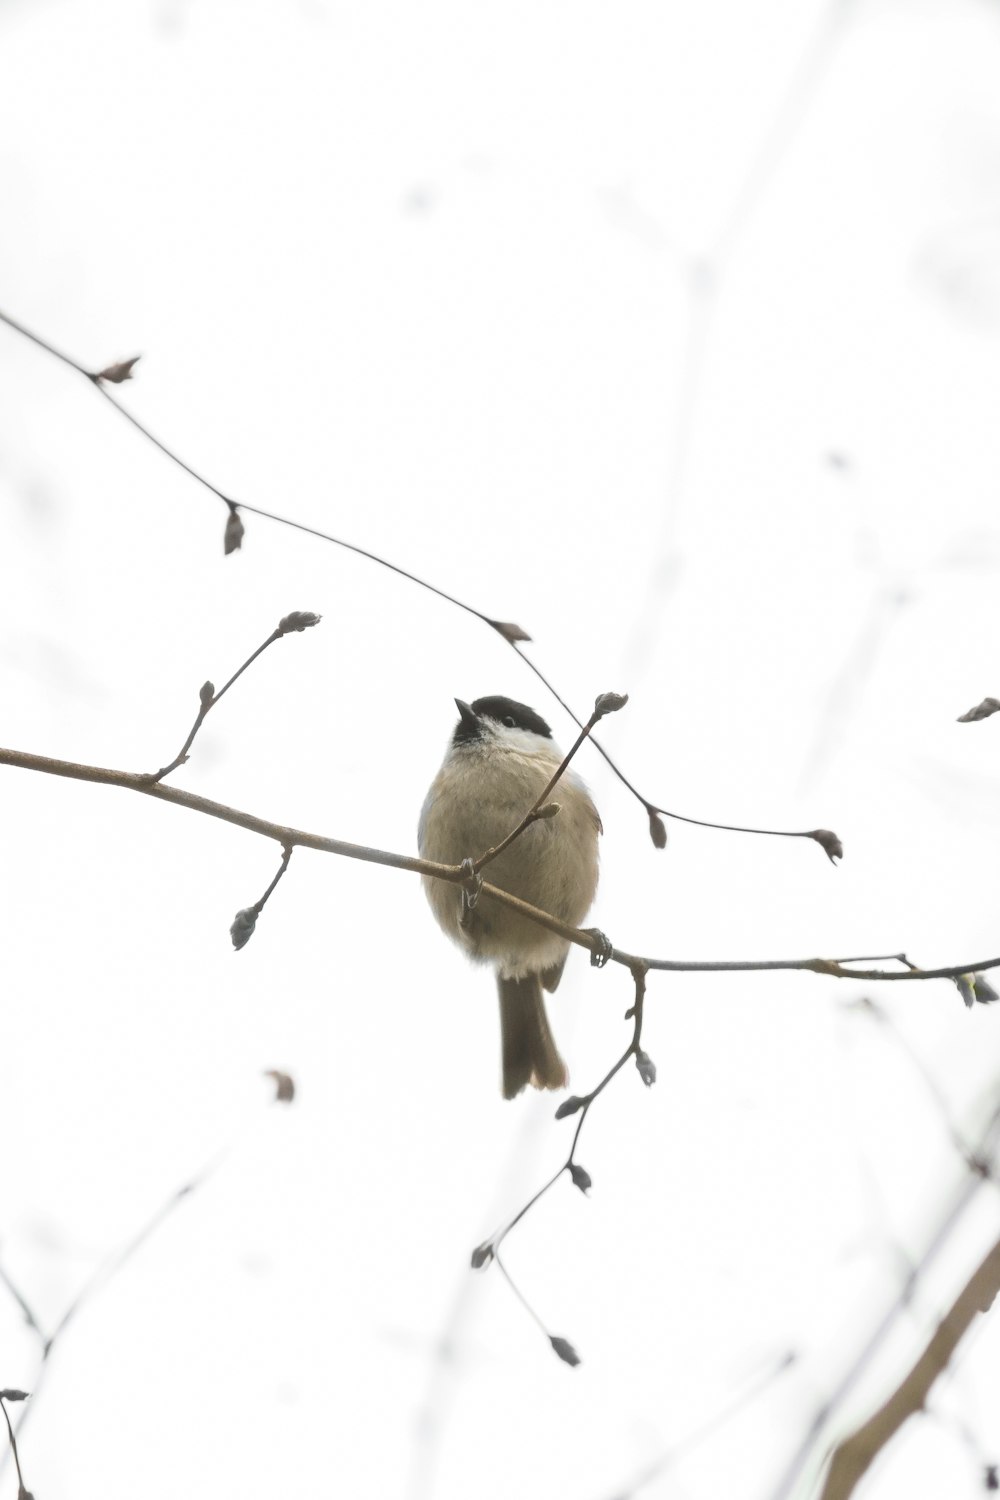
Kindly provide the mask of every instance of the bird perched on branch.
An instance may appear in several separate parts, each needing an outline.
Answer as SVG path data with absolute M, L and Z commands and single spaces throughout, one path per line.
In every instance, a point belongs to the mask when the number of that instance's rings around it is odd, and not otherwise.
M 452 865 L 477 859 L 506 841 L 539 799 L 564 760 L 545 721 L 529 707 L 502 696 L 488 696 L 469 703 L 455 699 L 460 716 L 441 767 L 427 795 L 419 821 L 418 846 L 423 858 Z M 497 974 L 501 1022 L 503 1095 L 512 1099 L 529 1083 L 538 1088 L 564 1088 L 568 1074 L 552 1037 L 542 992 L 557 989 L 570 946 L 567 940 L 482 894 L 470 864 L 468 880 L 463 886 L 425 876 L 424 885 L 434 916 L 447 935 L 474 961 L 492 964 Z M 571 770 L 565 770 L 541 808 L 513 840 L 482 868 L 485 880 L 572 926 L 579 926 L 592 904 L 598 881 L 598 839 L 602 822 L 585 786 Z

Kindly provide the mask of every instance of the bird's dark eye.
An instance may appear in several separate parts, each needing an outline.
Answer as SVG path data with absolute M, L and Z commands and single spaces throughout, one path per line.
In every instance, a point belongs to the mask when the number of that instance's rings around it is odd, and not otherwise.
M 509 715 L 504 717 L 502 721 L 505 726 L 511 728 L 516 727 L 516 720 L 511 716 Z

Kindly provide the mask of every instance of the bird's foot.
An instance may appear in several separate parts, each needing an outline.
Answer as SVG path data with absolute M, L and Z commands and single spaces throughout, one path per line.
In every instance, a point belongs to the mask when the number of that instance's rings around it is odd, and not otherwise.
M 613 956 L 614 952 L 613 947 L 609 939 L 599 928 L 583 929 L 587 934 L 594 939 L 596 945 L 591 954 L 591 966 L 599 968 L 603 968 Z
M 483 882 L 482 876 L 476 872 L 473 859 L 468 857 L 461 862 L 463 877 L 461 892 L 461 912 L 459 920 L 460 927 L 466 928 L 477 905 L 482 888 Z

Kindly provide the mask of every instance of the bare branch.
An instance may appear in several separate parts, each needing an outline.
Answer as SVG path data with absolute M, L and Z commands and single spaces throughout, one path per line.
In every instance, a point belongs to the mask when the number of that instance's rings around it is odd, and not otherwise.
M 494 1260 L 518 1299 L 545 1334 L 558 1357 L 572 1367 L 582 1362 L 574 1347 L 567 1340 L 549 1333 L 541 1319 L 513 1280 L 500 1255 L 500 1249 L 505 1239 L 566 1172 L 574 1185 L 586 1194 L 592 1186 L 590 1174 L 576 1160 L 575 1155 L 580 1136 L 591 1106 L 631 1057 L 635 1058 L 642 1080 L 649 1087 L 655 1078 L 655 1068 L 640 1046 L 647 967 L 642 960 L 636 960 L 631 966 L 635 992 L 634 1002 L 625 1017 L 633 1020 L 633 1032 L 629 1045 L 601 1081 L 585 1096 L 571 1096 L 560 1105 L 556 1112 L 556 1120 L 579 1113 L 580 1117 L 573 1135 L 568 1155 L 560 1167 L 532 1196 L 510 1220 L 473 1251 L 471 1261 L 473 1269 L 483 1269 Z
M 276 823 L 151 778 L 147 773 L 132 773 L 51 758 L 0 747 L 0 764 L 130 790 L 224 821 L 289 847 L 301 847 L 407 871 L 462 885 L 469 877 L 464 865 L 451 866 L 329 838 Z M 494 900 L 586 950 L 601 963 L 609 959 L 630 969 L 643 964 L 647 969 L 668 972 L 722 972 L 806 971 L 838 979 L 887 982 L 920 981 L 941 978 L 951 979 L 1000 967 L 1000 956 L 933 969 L 911 970 L 855 969 L 845 966 L 857 960 L 816 958 L 808 959 L 699 961 L 664 959 L 633 954 L 616 946 L 609 955 L 607 941 L 597 930 L 576 928 L 486 882 L 481 889 Z
M 999 1240 L 987 1254 L 961 1290 L 927 1345 L 896 1389 L 867 1422 L 838 1444 L 834 1452 L 821 1500 L 848 1500 L 874 1460 L 911 1416 L 921 1411 L 938 1376 L 948 1367 L 962 1338 L 978 1313 L 988 1313 L 1000 1289 L 1000 1244 Z
M 321 617 L 311 612 L 295 611 L 283 618 L 269 636 L 243 663 L 217 693 L 211 680 L 204 682 L 199 692 L 200 704 L 199 711 L 184 743 L 174 759 L 150 777 L 153 782 L 159 782 L 187 761 L 191 746 L 207 714 L 221 699 L 237 680 L 268 647 L 287 634 L 300 632 L 319 623 Z
M 18 1478 L 18 1500 L 34 1500 L 24 1484 L 14 1430 L 5 1406 L 5 1400 L 26 1400 L 27 1393 L 16 1391 L 2 1391 L 0 1395 L 0 1406 L 8 1428 L 9 1439 L 15 1462 Z
M 555 816 L 558 812 L 558 804 L 547 804 L 547 799 L 563 776 L 577 752 L 594 727 L 606 714 L 620 710 L 628 702 L 628 696 L 605 692 L 596 700 L 594 710 L 560 765 L 528 811 L 511 832 L 496 846 L 489 849 L 473 862 L 473 872 L 477 874 L 505 850 L 534 822 Z
M 124 369 L 124 364 L 110 366 L 95 374 L 0 310 L 0 321 L 83 376 L 133 427 L 171 461 L 227 506 L 229 512 L 224 533 L 224 551 L 226 555 L 240 549 L 244 530 L 239 512 L 256 515 L 333 544 L 397 574 L 476 618 L 503 637 L 581 730 L 583 725 L 538 666 L 525 655 L 520 645 L 532 639 L 518 624 L 501 621 L 464 602 L 425 579 L 356 544 L 293 519 L 232 498 L 207 479 L 128 411 L 108 389 L 109 371 Z M 658 814 L 707 828 L 751 834 L 814 839 L 822 844 L 832 861 L 844 852 L 837 836 L 823 831 L 787 831 L 717 823 L 688 817 L 658 806 L 638 791 L 596 739 L 592 741 L 612 771 L 644 807 L 650 819 L 650 830 L 655 848 L 664 848 L 667 839 Z M 833 840 L 834 849 L 823 840 Z
M 255 930 L 256 922 L 266 903 L 287 870 L 292 853 L 292 846 L 285 847 L 279 869 L 262 896 L 253 906 L 239 910 L 230 928 L 230 933 L 234 948 L 239 951 L 246 945 Z

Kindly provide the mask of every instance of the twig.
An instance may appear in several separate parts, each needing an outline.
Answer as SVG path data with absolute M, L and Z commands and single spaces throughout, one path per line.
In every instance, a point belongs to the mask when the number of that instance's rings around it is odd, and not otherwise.
M 149 778 L 154 782 L 159 782 L 187 761 L 191 746 L 206 716 L 238 679 L 269 646 L 289 633 L 300 632 L 319 623 L 321 616 L 305 611 L 294 611 L 283 618 L 269 636 L 243 663 L 217 693 L 211 681 L 206 681 L 200 690 L 200 705 L 198 713 L 185 741 L 175 758 Z
M 124 1246 L 95 1270 L 84 1282 L 64 1310 L 51 1335 L 45 1337 L 36 1321 L 31 1321 L 41 1341 L 41 1360 L 33 1387 L 33 1394 L 37 1395 L 44 1382 L 50 1354 L 63 1333 L 87 1302 L 121 1270 L 148 1241 L 186 1198 L 211 1177 L 221 1161 L 221 1156 L 211 1162 L 196 1175 L 174 1192 L 170 1196 Z M 18 1425 L 19 1432 L 27 1421 L 32 1408 L 26 1407 Z
M 717 1413 L 699 1428 L 667 1449 L 648 1464 L 628 1482 L 626 1488 L 617 1490 L 615 1500 L 632 1500 L 637 1493 L 711 1438 L 748 1407 L 796 1363 L 797 1357 L 794 1351 L 789 1351 L 773 1363 Z
M 7 1424 L 10 1444 L 13 1454 L 18 1477 L 18 1500 L 33 1500 L 32 1494 L 25 1487 L 22 1474 L 14 1429 L 5 1405 L 5 1400 L 24 1400 L 27 1393 L 16 1391 L 2 1391 L 0 1395 L 0 1406 Z
M 473 1269 L 482 1269 L 494 1261 L 521 1303 L 548 1339 L 554 1351 L 566 1363 L 576 1367 L 581 1361 L 573 1346 L 566 1339 L 550 1334 L 544 1323 L 512 1278 L 500 1255 L 500 1249 L 505 1239 L 565 1173 L 569 1173 L 575 1186 L 586 1194 L 592 1185 L 591 1177 L 576 1160 L 576 1150 L 583 1127 L 592 1105 L 630 1058 L 634 1057 L 642 1080 L 648 1088 L 655 1080 L 655 1067 L 640 1045 L 642 1029 L 647 967 L 642 960 L 637 960 L 631 965 L 636 997 L 625 1018 L 633 1020 L 633 1034 L 627 1048 L 600 1082 L 586 1096 L 570 1096 L 557 1109 L 555 1118 L 560 1119 L 579 1113 L 580 1117 L 575 1130 L 567 1157 L 557 1170 L 531 1197 L 511 1219 L 474 1250 L 471 1261 Z
M 284 849 L 281 863 L 277 872 L 262 896 L 250 907 L 242 909 L 238 912 L 230 928 L 230 933 L 234 948 L 238 950 L 244 947 L 255 930 L 256 922 L 266 903 L 287 870 L 292 853 L 292 846 L 288 845 Z
M 657 814 L 696 826 L 718 830 L 757 835 L 793 838 L 806 838 L 816 841 L 824 848 L 832 862 L 843 855 L 843 848 L 837 836 L 828 830 L 793 831 L 724 824 L 683 815 L 665 808 L 647 798 L 627 777 L 597 739 L 592 734 L 589 739 L 615 775 L 642 805 L 649 816 L 651 836 L 656 847 L 663 847 L 667 841 L 665 831 L 656 827 Z M 511 642 L 513 649 L 574 722 L 582 729 L 583 724 L 542 671 L 525 653 L 517 641 Z
M 282 825 L 151 778 L 146 773 L 132 773 L 0 748 L 0 764 L 133 791 L 219 819 L 277 842 L 283 847 L 301 847 L 462 884 L 468 876 L 462 865 L 452 866 L 355 844 Z M 690 961 L 641 956 L 616 947 L 609 956 L 600 935 L 591 930 L 576 928 L 486 882 L 482 889 L 487 896 L 600 958 L 602 954 L 632 970 L 638 963 L 651 970 L 670 972 L 733 972 L 804 971 L 839 979 L 884 982 L 922 981 L 940 978 L 954 979 L 1000 967 L 1000 956 L 933 969 L 900 971 L 847 968 L 852 959 L 825 959 Z
M 948 1242 L 987 1179 L 982 1173 L 969 1171 L 964 1177 L 918 1261 L 909 1273 L 894 1300 L 870 1334 L 832 1393 L 818 1409 L 795 1449 L 773 1492 L 772 1500 L 788 1500 L 808 1462 L 818 1440 L 831 1418 L 850 1393 L 887 1337 L 900 1314 L 911 1303 L 914 1286 L 926 1273 Z M 975 1156 L 983 1160 L 990 1160 L 1000 1138 L 1000 1106 L 997 1106 L 984 1130 Z
M 1000 1289 L 1000 1244 L 998 1240 L 968 1280 L 941 1321 L 927 1345 L 893 1393 L 863 1425 L 839 1443 L 833 1454 L 821 1500 L 848 1500 L 874 1460 L 910 1417 L 921 1411 L 934 1383 L 951 1361 L 961 1340 L 977 1314 L 989 1311 Z
M 408 570 L 367 549 L 319 529 L 227 495 L 181 457 L 133 415 L 108 391 L 107 382 L 126 378 L 134 360 L 94 373 L 0 310 L 0 321 L 85 378 L 127 421 L 171 461 L 227 506 L 226 551 L 235 550 L 243 534 L 238 515 L 242 510 L 331 543 L 397 574 L 476 618 L 501 635 L 580 728 L 583 722 L 575 715 L 542 672 L 519 647 L 532 637 L 517 624 L 495 619 Z M 639 793 L 602 746 L 593 741 L 610 768 L 647 810 L 654 844 L 661 849 L 666 842 L 665 832 L 657 822 L 658 814 L 700 826 L 742 833 L 811 838 L 821 843 L 832 860 L 843 855 L 839 839 L 823 830 L 799 832 L 728 825 L 691 818 L 661 808 Z M 200 726 L 202 716 L 196 722 L 191 737 Z M 162 776 L 175 767 L 166 767 L 158 774 Z
M 473 861 L 473 871 L 477 874 L 505 850 L 534 822 L 542 818 L 553 815 L 545 806 L 548 798 L 566 771 L 577 752 L 594 727 L 603 717 L 624 707 L 628 700 L 628 696 L 605 692 L 596 701 L 594 711 L 580 732 L 569 751 L 532 806 L 511 832 L 496 846 L 489 849 L 481 856 Z
M 47 1337 L 31 1307 L 18 1287 L 11 1279 L 4 1267 L 0 1264 L 0 1279 L 20 1308 L 26 1323 L 36 1335 L 44 1346 Z

